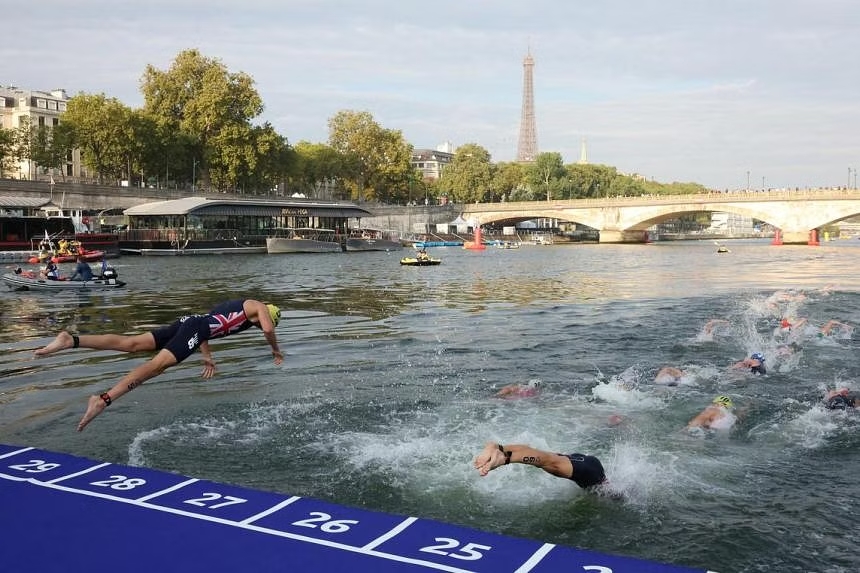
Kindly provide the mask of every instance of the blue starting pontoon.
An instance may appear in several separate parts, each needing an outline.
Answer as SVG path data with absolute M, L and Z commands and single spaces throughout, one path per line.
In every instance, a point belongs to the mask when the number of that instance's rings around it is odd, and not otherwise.
M 675 573 L 705 573 L 701 570 L 655 563 L 499 535 L 434 521 L 341 506 L 314 499 L 252 490 L 144 468 L 105 463 L 38 449 L 0 444 L 0 571 L 151 573 L 155 571 L 192 573 L 247 572 L 381 572 L 428 571 L 498 573 L 510 572 Z

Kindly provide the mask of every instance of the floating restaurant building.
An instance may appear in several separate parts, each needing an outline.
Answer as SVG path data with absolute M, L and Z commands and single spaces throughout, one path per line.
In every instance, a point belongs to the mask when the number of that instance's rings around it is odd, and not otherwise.
M 370 212 L 352 203 L 296 200 L 260 200 L 214 199 L 199 197 L 191 197 L 143 204 L 124 210 L 129 227 L 119 232 L 120 250 L 126 254 L 197 254 L 266 253 L 266 239 L 292 229 L 332 231 L 340 239 L 349 235 L 349 219 L 371 216 Z

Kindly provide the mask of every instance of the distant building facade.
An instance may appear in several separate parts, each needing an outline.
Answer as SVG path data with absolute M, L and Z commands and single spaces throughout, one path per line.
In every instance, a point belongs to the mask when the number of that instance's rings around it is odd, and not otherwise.
M 62 114 L 66 111 L 69 98 L 64 89 L 57 89 L 50 92 L 27 90 L 12 86 L 0 86 L 0 127 L 6 130 L 14 131 L 29 125 L 34 129 L 41 127 L 52 128 L 60 124 Z M 53 177 L 64 179 L 68 177 L 77 179 L 90 177 L 81 163 L 79 150 L 72 150 L 62 168 L 52 169 L 40 166 L 30 159 L 22 159 L 4 172 L 0 165 L 0 176 L 28 180 L 49 180 Z
M 413 168 L 421 172 L 424 179 L 438 180 L 445 166 L 452 162 L 454 155 L 452 143 L 446 143 L 438 146 L 436 149 L 414 149 L 412 155 L 411 164 Z
M 711 212 L 711 223 L 709 228 L 704 229 L 705 232 L 717 234 L 736 235 L 748 235 L 754 232 L 755 228 L 754 222 L 752 218 L 732 213 L 718 212 Z

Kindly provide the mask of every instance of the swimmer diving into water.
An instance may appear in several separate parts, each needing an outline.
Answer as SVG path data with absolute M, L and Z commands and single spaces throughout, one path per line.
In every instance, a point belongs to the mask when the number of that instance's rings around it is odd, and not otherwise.
M 113 334 L 91 335 L 73 335 L 63 330 L 51 343 L 35 352 L 35 356 L 46 356 L 66 349 L 84 348 L 130 352 L 158 351 L 156 355 L 127 374 L 109 390 L 89 398 L 87 408 L 77 427 L 80 432 L 113 401 L 187 358 L 199 347 L 204 365 L 202 377 L 207 380 L 216 374 L 216 367 L 207 340 L 229 336 L 254 326 L 260 328 L 271 347 L 275 365 L 280 365 L 284 358 L 279 348 L 274 330 L 280 319 L 280 311 L 277 306 L 250 299 L 222 302 L 206 314 L 182 316 L 170 325 L 161 327 L 146 333 L 130 336 Z

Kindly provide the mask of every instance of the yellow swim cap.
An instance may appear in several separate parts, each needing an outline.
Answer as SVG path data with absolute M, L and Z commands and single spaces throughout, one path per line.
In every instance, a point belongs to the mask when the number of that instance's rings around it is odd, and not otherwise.
M 268 304 L 267 306 L 272 321 L 275 327 L 277 327 L 279 323 L 280 317 L 281 316 L 279 307 L 272 304 Z
M 733 404 L 732 400 L 727 396 L 721 395 L 714 398 L 713 403 L 723 406 L 726 408 L 732 408 Z

